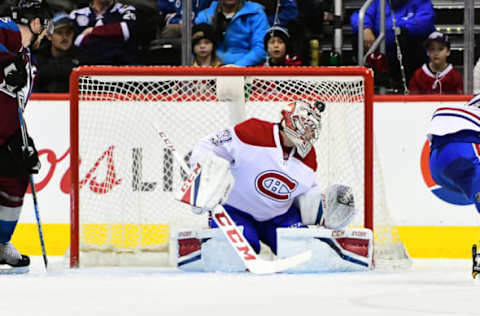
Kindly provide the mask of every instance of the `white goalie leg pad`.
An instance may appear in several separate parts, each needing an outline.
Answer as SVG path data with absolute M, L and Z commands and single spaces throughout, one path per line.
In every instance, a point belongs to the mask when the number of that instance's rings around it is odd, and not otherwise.
M 169 250 L 175 254 L 174 260 L 176 265 L 180 270 L 198 272 L 246 272 L 246 267 L 238 255 L 229 243 L 219 228 L 214 229 L 192 230 L 180 230 L 175 233 L 170 243 L 174 248 Z M 239 227 L 243 232 L 243 227 Z
M 312 273 L 335 272 L 364 271 L 373 269 L 373 235 L 371 230 L 367 229 L 356 229 L 332 230 L 319 227 L 308 228 L 310 229 L 286 228 L 281 228 L 277 229 L 277 256 L 280 258 L 287 257 L 306 250 L 312 250 L 312 258 L 307 262 L 286 271 L 290 273 Z
M 234 178 L 230 170 L 230 163 L 226 160 L 211 153 L 205 153 L 187 178 L 187 179 L 175 196 L 176 199 L 202 209 L 213 209 L 216 205 L 225 203 L 234 184 Z

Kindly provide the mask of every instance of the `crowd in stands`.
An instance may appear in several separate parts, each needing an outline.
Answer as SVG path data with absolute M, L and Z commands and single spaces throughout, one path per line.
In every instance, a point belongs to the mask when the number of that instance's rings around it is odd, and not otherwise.
M 291 66 L 312 65 L 309 40 L 322 41 L 326 32 L 332 33 L 335 17 L 333 13 L 333 0 L 269 0 L 192 0 L 192 52 L 193 66 Z M 80 65 L 143 65 L 160 64 L 144 58 L 144 53 L 153 39 L 182 39 L 182 0 L 153 0 L 156 8 L 142 6 L 141 1 L 117 0 L 84 0 L 73 2 L 73 8 L 68 12 L 63 12 L 59 6 L 51 6 L 56 13 L 49 26 L 35 44 L 35 54 L 39 60 L 39 81 L 36 92 L 68 92 L 68 76 L 73 68 Z M 413 94 L 463 94 L 462 76 L 448 60 L 450 53 L 450 43 L 445 35 L 435 31 L 436 14 L 431 0 L 386 0 L 386 55 L 381 54 L 378 50 L 366 58 L 366 64 L 374 70 L 376 85 L 402 92 L 405 87 Z M 375 0 L 366 12 L 363 33 L 365 52 L 370 48 L 380 33 L 380 0 Z M 341 18 L 349 22 L 353 31 L 352 47 L 356 49 L 358 29 L 358 10 L 350 16 Z M 341 65 L 356 65 L 357 61 L 355 52 L 351 61 L 343 59 Z M 317 65 L 340 65 L 337 60 L 332 62 L 325 59 Z M 476 65 L 478 88 L 480 93 L 480 61 Z

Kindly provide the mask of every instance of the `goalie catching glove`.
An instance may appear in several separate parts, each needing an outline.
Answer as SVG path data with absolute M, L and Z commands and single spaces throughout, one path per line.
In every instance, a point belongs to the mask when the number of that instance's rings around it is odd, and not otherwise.
M 348 225 L 353 219 L 356 213 L 353 192 L 350 187 L 345 185 L 336 184 L 328 187 L 322 192 L 319 187 L 315 187 L 305 194 L 298 197 L 296 201 L 296 204 L 300 211 L 303 224 L 308 225 L 322 225 L 329 229 L 342 229 Z
M 211 153 L 205 153 L 193 169 L 180 189 L 175 198 L 192 206 L 192 211 L 196 214 L 200 214 L 213 209 L 216 205 L 225 203 L 234 184 L 234 178 L 230 170 L 230 162 Z

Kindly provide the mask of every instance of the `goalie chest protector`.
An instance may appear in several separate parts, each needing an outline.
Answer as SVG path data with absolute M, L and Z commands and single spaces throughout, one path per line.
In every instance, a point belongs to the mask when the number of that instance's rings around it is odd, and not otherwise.
M 302 158 L 292 149 L 289 154 L 285 154 L 281 144 L 278 124 L 256 119 L 250 119 L 236 125 L 233 129 L 228 129 L 216 134 L 213 138 L 208 138 L 209 143 L 214 145 L 214 151 L 221 156 L 228 156 L 229 160 L 233 162 L 231 170 L 235 178 L 235 184 L 228 199 L 227 204 L 252 215 L 257 221 L 267 221 L 288 211 L 295 197 L 308 191 L 315 183 L 315 172 L 317 167 L 315 150 L 313 148 L 306 157 Z

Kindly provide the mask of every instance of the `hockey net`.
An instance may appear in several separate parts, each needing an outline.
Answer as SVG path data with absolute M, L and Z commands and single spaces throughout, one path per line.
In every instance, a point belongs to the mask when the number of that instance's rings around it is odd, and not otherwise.
M 186 176 L 158 135 L 159 131 L 165 132 L 187 162 L 189 153 L 199 138 L 252 117 L 279 122 L 282 107 L 293 100 L 324 101 L 327 106 L 323 117 L 321 135 L 316 147 L 318 162 L 318 182 L 322 187 L 337 183 L 349 184 L 353 189 L 359 213 L 352 226 L 374 228 L 375 260 L 377 264 L 408 264 L 409 258 L 389 215 L 383 190 L 383 181 L 378 163 L 374 158 L 373 115 L 373 79 L 370 71 L 360 67 L 310 68 L 199 68 L 177 67 L 80 67 L 72 73 L 70 85 L 71 101 L 71 168 L 72 190 L 70 263 L 71 267 L 94 265 L 169 265 L 169 235 L 178 228 L 207 227 L 207 217 L 192 214 L 189 208 L 173 199 L 174 193 Z

